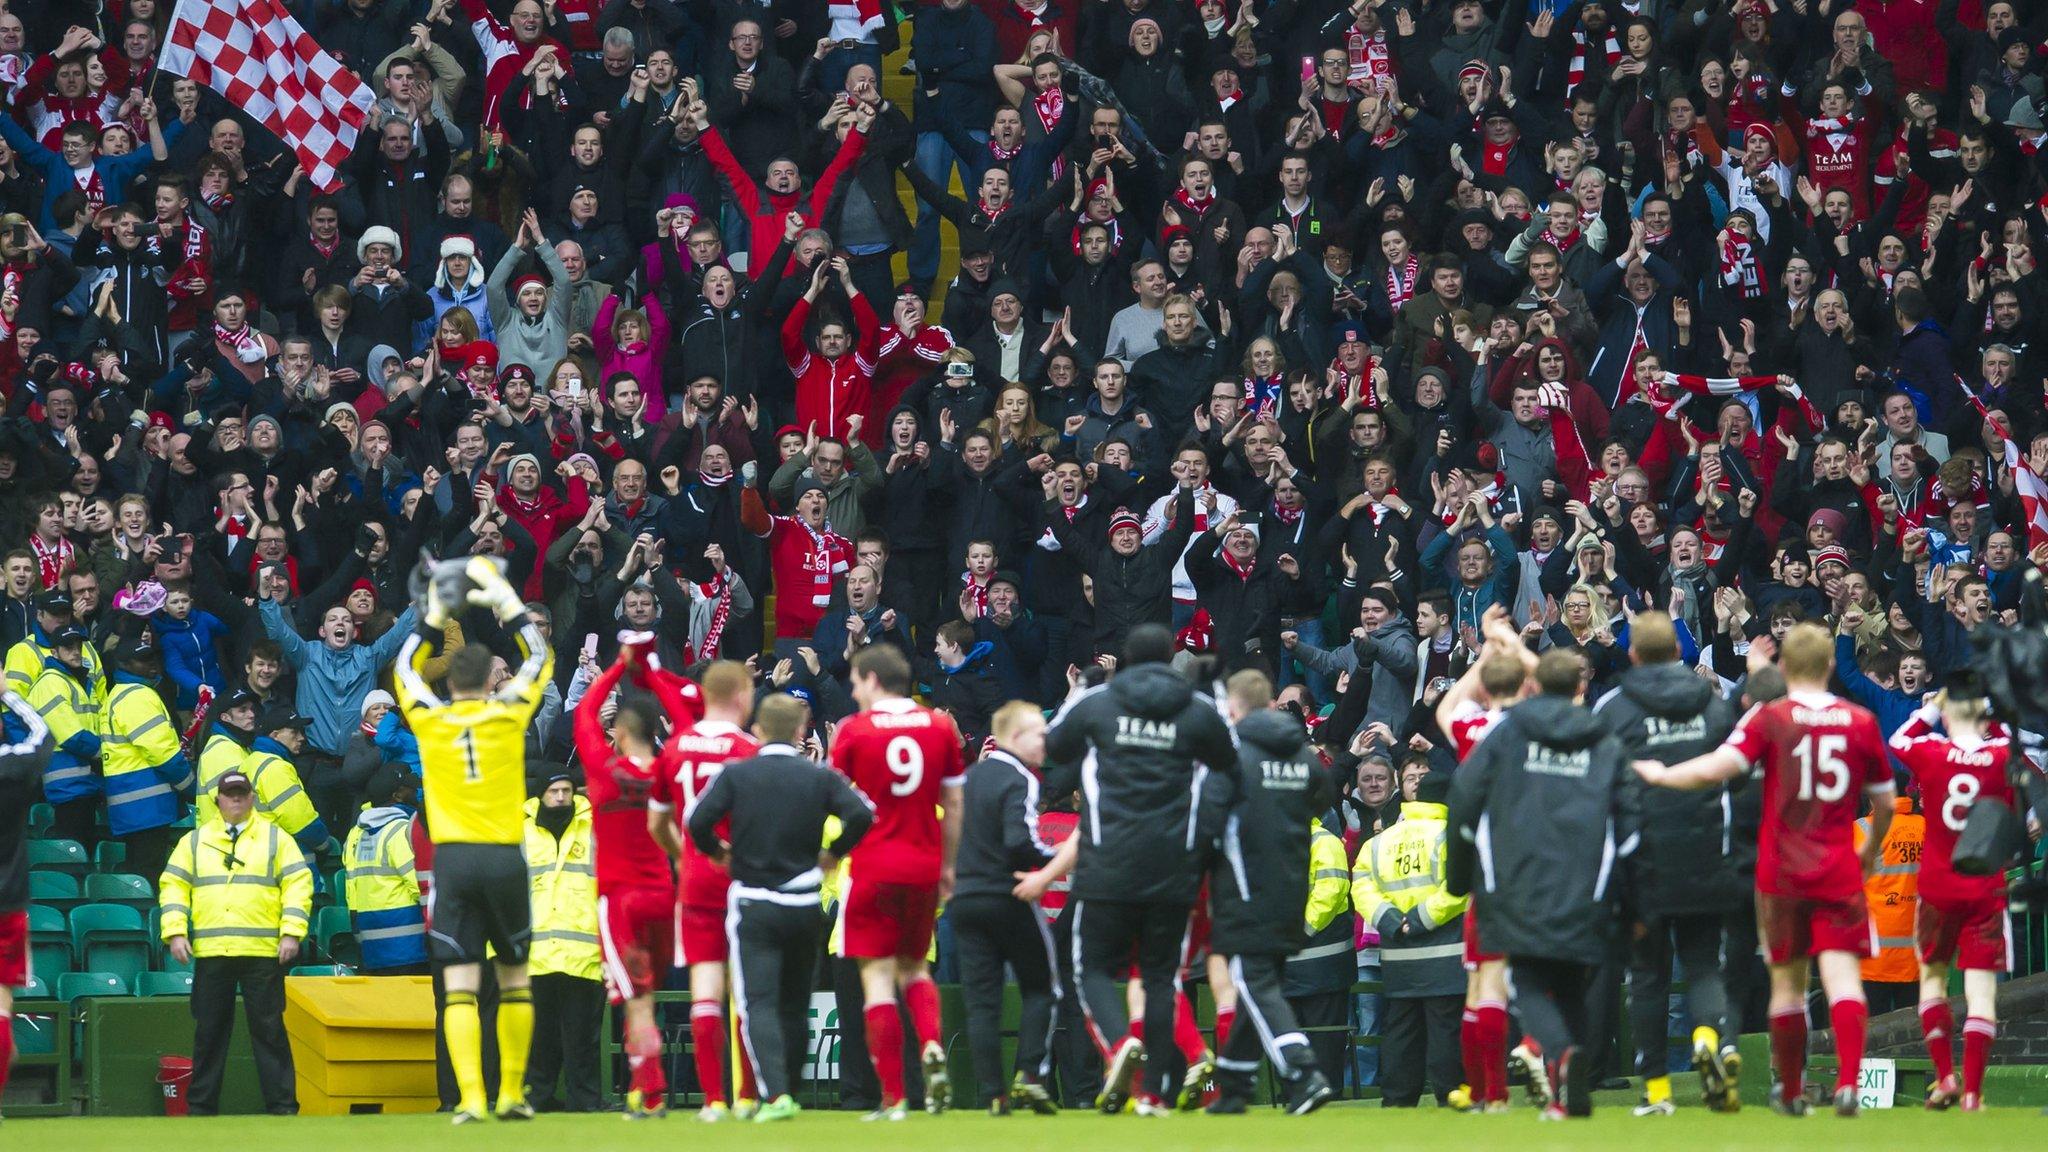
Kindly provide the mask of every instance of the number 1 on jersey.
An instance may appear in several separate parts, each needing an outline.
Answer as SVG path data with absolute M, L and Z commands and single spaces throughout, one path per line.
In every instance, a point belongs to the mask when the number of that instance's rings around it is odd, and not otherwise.
M 465 766 L 465 780 L 472 782 L 482 780 L 482 774 L 475 743 L 474 731 L 464 730 L 458 739 L 458 744 L 464 754 Z

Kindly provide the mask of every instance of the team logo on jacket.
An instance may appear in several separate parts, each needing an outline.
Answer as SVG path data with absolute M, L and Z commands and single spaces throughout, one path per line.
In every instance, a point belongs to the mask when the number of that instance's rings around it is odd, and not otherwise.
M 1577 778 L 1583 778 L 1589 774 L 1591 762 L 1590 749 L 1562 750 L 1531 742 L 1528 746 L 1525 762 L 1526 772 L 1533 774 Z
M 1169 721 L 1157 721 L 1128 716 L 1118 716 L 1115 743 L 1122 746 L 1167 750 L 1171 750 L 1177 742 L 1177 723 Z
M 1307 789 L 1310 774 L 1308 765 L 1302 762 L 1289 760 L 1262 760 L 1260 766 L 1264 783 L 1271 788 L 1299 791 Z

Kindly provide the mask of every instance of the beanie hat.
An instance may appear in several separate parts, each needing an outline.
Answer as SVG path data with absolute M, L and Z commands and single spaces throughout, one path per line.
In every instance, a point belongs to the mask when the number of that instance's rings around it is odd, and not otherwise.
M 1138 516 L 1127 508 L 1117 508 L 1113 514 L 1107 532 L 1112 536 L 1118 531 L 1125 528 L 1142 531 L 1142 524 Z

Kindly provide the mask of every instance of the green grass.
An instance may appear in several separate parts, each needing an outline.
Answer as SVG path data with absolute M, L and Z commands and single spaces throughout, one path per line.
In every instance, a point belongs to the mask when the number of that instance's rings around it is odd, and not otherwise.
M 467 1146 L 494 1152 L 561 1152 L 565 1149 L 803 1150 L 807 1152 L 903 1152 L 907 1149 L 965 1149 L 969 1152 L 1185 1152 L 1295 1152 L 1375 1146 L 1489 1152 L 1694 1152 L 1783 1147 L 1804 1150 L 1947 1147 L 1975 1152 L 2038 1151 L 2048 1123 L 2032 1109 L 1994 1109 L 1975 1115 L 1925 1113 L 1917 1109 L 1869 1112 L 1854 1122 L 1821 1115 L 1790 1121 L 1753 1106 L 1734 1116 L 1717 1116 L 1689 1106 L 1672 1118 L 1635 1119 L 1623 1108 L 1606 1108 L 1590 1120 L 1547 1125 L 1526 1108 L 1500 1116 L 1460 1116 L 1433 1110 L 1387 1112 L 1369 1105 L 1350 1103 L 1298 1120 L 1271 1113 L 1229 1119 L 1191 1116 L 1151 1119 L 1071 1113 L 1052 1119 L 1016 1116 L 1000 1120 L 966 1112 L 935 1119 L 916 1115 L 901 1124 L 866 1124 L 848 1113 L 810 1113 L 782 1125 L 698 1125 L 684 1112 L 659 1122 L 628 1123 L 617 1116 L 544 1116 L 527 1125 L 488 1124 L 451 1131 L 444 1116 L 238 1117 L 183 1121 L 113 1118 L 10 1120 L 0 1127 L 0 1146 L 11 1152 L 145 1149 L 173 1138 L 186 1148 L 198 1141 L 213 1149 L 301 1148 L 329 1152 L 438 1152 Z

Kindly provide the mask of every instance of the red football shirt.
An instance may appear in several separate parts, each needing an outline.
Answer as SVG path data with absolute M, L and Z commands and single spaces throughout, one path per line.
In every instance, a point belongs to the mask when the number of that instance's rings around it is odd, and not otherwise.
M 706 791 L 726 764 L 754 755 L 760 745 L 746 733 L 728 722 L 702 720 L 676 728 L 663 751 L 667 770 L 655 784 L 650 803 L 660 811 L 675 811 L 679 830 L 690 806 Z M 730 881 L 729 871 L 701 853 L 685 830 L 681 832 L 683 850 L 679 903 L 696 908 L 725 908 Z M 729 834 L 729 818 L 720 822 L 716 830 L 722 839 Z
M 831 763 L 866 795 L 875 808 L 875 823 L 850 855 L 848 876 L 866 881 L 914 885 L 937 884 L 942 867 L 942 831 L 938 814 L 943 788 L 959 786 L 965 777 L 960 735 L 950 716 L 899 698 L 882 701 L 839 725 L 831 751 Z
M 2015 797 L 2008 778 L 2009 740 L 2002 727 L 1994 726 L 1985 738 L 1965 744 L 1934 732 L 1929 717 L 1918 711 L 1893 736 L 1889 745 L 1911 772 L 1918 785 L 1926 821 L 1918 881 L 1920 899 L 1948 909 L 2002 900 L 2004 873 L 1978 877 L 1956 874 L 1951 863 L 1956 842 L 1977 799 L 1992 798 L 2013 806 Z
M 655 785 L 670 772 L 668 753 L 660 753 L 652 763 L 640 764 L 616 751 L 599 713 L 624 673 L 624 665 L 614 663 L 589 685 L 574 715 L 574 739 L 585 773 L 585 790 L 591 804 L 598 887 L 601 893 L 630 887 L 668 889 L 675 884 L 668 857 L 649 832 L 647 818 Z M 644 674 L 635 680 L 654 690 L 670 714 L 680 719 L 694 708 L 695 685 L 655 669 L 651 684 Z
M 1889 803 L 1893 785 L 1883 738 L 1873 715 L 1861 707 L 1828 693 L 1800 692 L 1750 709 L 1724 744 L 1740 754 L 1752 773 L 1761 770 L 1765 792 L 1756 879 L 1759 892 L 1821 900 L 1852 900 L 1862 892 L 1861 868 L 1853 846 L 1853 827 L 1864 792 L 1873 792 L 1873 803 Z
M 1504 714 L 1501 710 L 1484 708 L 1469 699 L 1451 718 L 1448 733 L 1457 759 L 1461 762 L 1468 758 L 1472 751 Z

